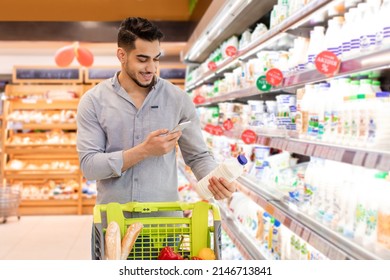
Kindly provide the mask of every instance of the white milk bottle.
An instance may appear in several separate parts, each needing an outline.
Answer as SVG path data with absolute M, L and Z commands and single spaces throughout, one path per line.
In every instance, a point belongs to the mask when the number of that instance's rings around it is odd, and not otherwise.
M 315 67 L 314 62 L 316 57 L 319 53 L 325 49 L 324 43 L 325 37 L 324 33 L 325 29 L 323 26 L 315 26 L 313 30 L 310 33 L 310 40 L 307 55 L 308 53 L 307 60 L 307 69 L 314 69 Z
M 211 177 L 222 178 L 226 179 L 229 182 L 231 182 L 238 178 L 242 174 L 244 170 L 244 166 L 247 162 L 247 158 L 243 155 L 239 155 L 236 159 L 227 160 L 223 162 L 215 169 L 197 183 L 195 188 L 198 194 L 204 199 L 212 199 L 213 195 L 208 188 L 209 184 L 209 180 Z

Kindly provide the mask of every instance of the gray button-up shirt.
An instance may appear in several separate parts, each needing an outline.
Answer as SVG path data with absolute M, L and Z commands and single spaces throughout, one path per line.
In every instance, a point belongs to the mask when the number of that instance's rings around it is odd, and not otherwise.
M 175 149 L 162 156 L 150 157 L 140 162 L 122 173 L 123 160 L 122 155 L 123 151 L 142 143 L 150 132 L 163 128 L 171 130 L 180 122 L 191 120 L 191 125 L 184 129 L 178 143 L 185 162 L 191 168 L 198 180 L 205 176 L 217 166 L 208 150 L 202 136 L 199 120 L 194 105 L 187 94 L 167 81 L 157 78 L 156 83 L 145 99 L 143 105 L 137 110 L 128 94 L 120 85 L 117 78 L 118 73 L 112 78 L 104 81 L 85 93 L 81 99 L 78 107 L 77 122 L 77 145 L 82 173 L 88 179 L 97 181 L 97 204 L 105 204 L 111 202 L 125 203 L 131 201 L 178 201 L 178 188 L 176 153 Z

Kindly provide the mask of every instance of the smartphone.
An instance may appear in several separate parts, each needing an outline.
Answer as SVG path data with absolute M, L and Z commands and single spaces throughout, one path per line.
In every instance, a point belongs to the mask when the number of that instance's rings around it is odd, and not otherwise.
M 173 133 L 181 130 L 181 131 L 186 128 L 186 127 L 190 125 L 191 121 L 187 121 L 185 122 L 179 123 L 176 127 L 169 132 L 169 133 Z

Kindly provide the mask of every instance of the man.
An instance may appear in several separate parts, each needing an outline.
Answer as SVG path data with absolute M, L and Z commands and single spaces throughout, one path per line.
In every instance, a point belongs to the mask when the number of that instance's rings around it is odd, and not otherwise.
M 102 82 L 84 94 L 78 108 L 77 123 L 78 127 L 77 146 L 82 172 L 87 179 L 97 180 L 97 204 L 106 204 L 110 202 L 125 203 L 131 201 L 175 201 L 179 200 L 177 186 L 176 142 L 178 143 L 186 164 L 190 167 L 199 181 L 217 166 L 209 153 L 202 137 L 200 123 L 194 106 L 188 95 L 167 81 L 157 77 L 156 73 L 161 55 L 160 41 L 164 35 L 154 24 L 143 18 L 127 18 L 121 23 L 118 34 L 118 42 L 117 57 L 121 64 L 121 70 L 112 78 Z M 234 183 L 229 183 L 222 178 L 211 178 L 209 188 L 215 199 L 223 199 L 231 196 L 235 189 Z M 177 125 L 185 121 L 191 121 L 191 125 L 181 132 L 167 133 Z

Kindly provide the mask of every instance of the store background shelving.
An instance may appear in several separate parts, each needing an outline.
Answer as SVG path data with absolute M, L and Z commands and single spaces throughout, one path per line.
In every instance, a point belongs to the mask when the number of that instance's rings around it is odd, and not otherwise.
M 265 190 L 273 190 L 268 186 L 263 185 L 249 176 L 244 176 L 237 180 L 241 183 L 239 190 L 281 222 L 289 229 L 331 259 L 390 259 L 390 252 L 382 247 L 372 248 L 343 237 L 298 210 L 296 205 L 292 204 L 285 200 L 280 195 L 270 194 Z M 254 127 L 240 127 L 229 131 L 225 130 L 222 135 L 235 139 L 239 138 L 244 129 L 253 129 L 257 135 L 255 144 L 267 146 L 299 155 L 317 157 L 388 172 L 390 168 L 390 153 L 384 150 L 342 145 L 304 139 L 300 139 L 295 131 L 264 130 Z M 272 100 L 278 93 L 295 93 L 296 89 L 305 85 L 328 80 L 332 78 L 342 77 L 367 71 L 374 70 L 380 73 L 381 77 L 386 76 L 390 63 L 388 54 L 390 50 L 389 46 L 384 45 L 373 50 L 359 53 L 352 57 L 342 60 L 339 71 L 331 77 L 323 75 L 316 70 L 308 70 L 286 74 L 281 85 L 272 88 L 270 92 L 260 92 L 255 85 L 232 91 L 209 98 L 205 97 L 205 103 L 195 105 L 201 107 L 215 106 L 222 102 L 244 102 L 249 99 Z M 236 66 L 250 57 L 255 55 L 257 51 L 272 49 L 284 40 L 291 40 L 296 36 L 308 37 L 308 33 L 312 27 L 318 24 L 325 25 L 328 19 L 327 12 L 331 8 L 344 3 L 341 1 L 312 1 L 303 8 L 295 13 L 280 24 L 271 29 L 235 55 L 217 64 L 216 69 L 207 71 L 190 81 L 186 82 L 186 90 L 191 91 L 204 84 L 211 83 Z M 239 230 L 230 233 L 239 239 Z M 252 248 L 252 246 L 243 241 L 244 247 Z M 226 39 L 233 34 L 225 34 Z M 250 253 L 246 251 L 245 255 L 249 257 Z M 283 48 L 288 49 L 288 43 Z M 203 123 L 203 129 L 208 124 Z M 195 69 L 190 65 L 189 70 Z M 387 84 L 383 85 L 387 88 Z

